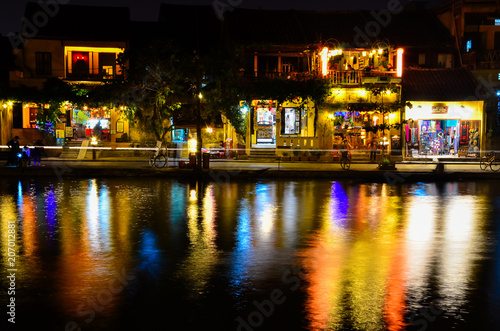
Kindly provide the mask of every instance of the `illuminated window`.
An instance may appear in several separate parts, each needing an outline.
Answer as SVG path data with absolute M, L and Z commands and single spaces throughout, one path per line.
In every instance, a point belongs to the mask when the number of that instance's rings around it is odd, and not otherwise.
M 301 115 L 300 109 L 290 108 L 284 108 L 283 115 L 283 134 L 300 134 L 301 124 L 301 118 L 300 113 Z
M 72 72 L 73 74 L 85 76 L 89 74 L 89 52 L 73 52 L 72 57 Z
M 495 26 L 500 26 L 500 19 L 495 19 Z
M 175 142 L 187 142 L 188 140 L 188 130 L 186 129 L 176 129 L 172 131 L 172 140 Z
M 103 78 L 106 79 L 112 79 L 113 77 L 114 72 L 113 68 L 115 67 L 111 66 L 102 66 L 102 70 Z
M 466 43 L 466 52 L 469 52 L 472 48 L 472 40 L 468 40 Z

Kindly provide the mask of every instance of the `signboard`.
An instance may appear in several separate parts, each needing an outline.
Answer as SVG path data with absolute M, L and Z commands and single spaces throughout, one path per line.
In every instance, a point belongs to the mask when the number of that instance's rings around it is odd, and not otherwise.
M 123 133 L 124 131 L 124 122 L 122 121 L 118 121 L 116 124 L 116 132 L 119 133 Z
M 273 139 L 273 126 L 271 125 L 267 125 L 269 126 L 259 126 L 258 129 L 257 135 L 257 139 Z
M 56 142 L 57 146 L 65 146 L 65 138 L 56 138 Z
M 64 132 L 66 125 L 65 123 L 56 123 L 56 129 L 59 130 L 63 130 Z
M 73 128 L 72 126 L 68 126 L 64 129 L 66 129 L 65 134 L 66 137 L 71 137 L 72 139 L 73 135 Z
M 448 112 L 448 106 L 436 105 L 437 106 L 432 106 L 432 114 L 447 114 Z
M 65 138 L 65 130 L 63 129 L 64 130 L 58 129 L 56 129 L 56 138 Z

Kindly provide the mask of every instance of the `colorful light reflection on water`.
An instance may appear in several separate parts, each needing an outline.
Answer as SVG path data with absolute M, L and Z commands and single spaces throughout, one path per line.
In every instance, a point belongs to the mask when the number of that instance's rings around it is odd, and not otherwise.
M 195 330 L 216 325 L 219 330 L 355 330 L 456 329 L 495 329 L 499 327 L 500 295 L 500 188 L 493 182 L 400 185 L 368 184 L 351 185 L 340 182 L 316 181 L 288 181 L 238 182 L 221 184 L 197 182 L 186 183 L 156 179 L 132 180 L 93 179 L 52 182 L 2 180 L 0 194 L 0 275 L 4 285 L 7 269 L 8 221 L 17 221 L 17 317 L 20 325 L 58 330 L 76 326 L 84 330 L 128 330 L 147 329 L 160 322 L 169 330 Z M 2 290 L 0 298 L 4 303 L 8 294 Z

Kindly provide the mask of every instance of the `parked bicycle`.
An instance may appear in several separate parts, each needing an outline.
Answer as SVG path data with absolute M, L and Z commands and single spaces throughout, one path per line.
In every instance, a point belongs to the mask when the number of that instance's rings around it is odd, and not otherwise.
M 481 157 L 480 162 L 480 168 L 481 170 L 485 170 L 489 167 L 492 171 L 496 172 L 496 171 L 500 170 L 500 158 L 498 154 L 493 152 Z
M 165 148 L 161 148 L 162 142 L 158 141 L 156 146 L 156 150 L 151 152 L 151 156 L 149 160 L 149 165 L 152 167 L 161 168 L 166 166 L 167 164 L 167 159 L 166 150 Z
M 349 170 L 350 168 L 351 161 L 350 160 L 351 158 L 350 151 L 341 151 L 340 164 L 343 170 Z

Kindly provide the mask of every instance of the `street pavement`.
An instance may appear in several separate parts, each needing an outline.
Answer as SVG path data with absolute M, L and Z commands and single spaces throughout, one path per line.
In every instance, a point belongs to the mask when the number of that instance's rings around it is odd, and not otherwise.
M 272 179 L 283 178 L 289 179 L 312 178 L 346 179 L 395 183 L 399 182 L 416 181 L 486 180 L 500 180 L 500 172 L 493 172 L 489 169 L 481 170 L 478 162 L 462 162 L 452 161 L 444 163 L 444 171 L 436 171 L 437 163 L 430 161 L 396 163 L 396 170 L 378 171 L 377 164 L 365 162 L 352 162 L 349 171 L 343 170 L 338 162 L 331 163 L 319 162 L 261 162 L 254 160 L 239 160 L 211 159 L 208 169 L 198 172 L 185 168 L 179 170 L 178 161 L 170 160 L 168 166 L 164 168 L 157 168 L 149 166 L 147 159 L 143 157 L 125 157 L 121 158 L 103 158 L 95 160 L 82 160 L 51 158 L 44 159 L 41 166 L 23 168 L 0 166 L 0 176 L 5 177 L 33 177 L 48 176 L 61 178 L 68 177 L 125 177 L 158 176 L 175 178 L 228 180 L 234 178 L 268 178 Z
M 341 167 L 339 162 L 303 162 L 299 161 L 295 162 L 283 162 L 279 161 L 271 162 L 254 160 L 212 159 L 209 161 L 209 169 L 222 171 L 225 170 L 260 170 L 265 169 L 287 171 L 344 171 Z M 152 169 L 149 165 L 148 160 L 143 157 L 127 157 L 121 158 L 111 157 L 94 160 L 81 160 L 50 158 L 43 160 L 42 165 L 50 167 L 59 166 L 66 166 L 72 168 L 92 168 L 97 169 L 101 168 L 142 169 Z M 397 171 L 402 172 L 433 172 L 436 168 L 437 163 L 428 159 L 423 161 L 412 161 L 396 163 Z M 480 173 L 491 172 L 490 168 L 485 171 L 480 169 L 479 162 L 469 161 L 460 162 L 454 161 L 444 163 L 444 172 L 475 172 Z M 357 162 L 352 161 L 349 171 L 378 171 L 376 163 L 364 162 L 363 161 Z M 188 162 L 188 159 L 169 159 L 167 168 L 173 169 L 178 168 L 179 161 Z

